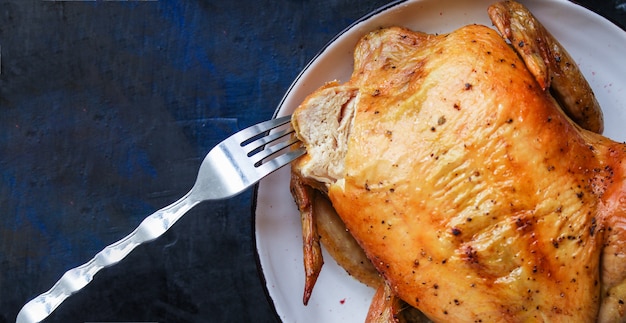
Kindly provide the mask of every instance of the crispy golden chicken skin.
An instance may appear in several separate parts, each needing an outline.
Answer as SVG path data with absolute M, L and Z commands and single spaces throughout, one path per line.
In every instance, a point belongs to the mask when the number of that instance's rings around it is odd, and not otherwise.
M 380 307 L 397 306 L 396 299 L 387 306 L 383 300 L 393 296 L 422 311 L 430 320 L 445 322 L 546 321 L 563 322 L 624 321 L 626 293 L 626 183 L 624 179 L 626 146 L 584 129 L 570 119 L 549 91 L 545 91 L 513 48 L 495 30 L 474 24 L 444 35 L 432 35 L 395 27 L 376 30 L 362 38 L 356 47 L 354 73 L 346 84 L 330 83 L 311 94 L 293 114 L 293 124 L 308 153 L 291 165 L 299 185 L 309 185 L 326 195 L 353 238 L 360 245 L 386 285 L 378 288 L 379 297 L 371 306 L 369 319 L 374 321 L 377 313 L 392 318 Z

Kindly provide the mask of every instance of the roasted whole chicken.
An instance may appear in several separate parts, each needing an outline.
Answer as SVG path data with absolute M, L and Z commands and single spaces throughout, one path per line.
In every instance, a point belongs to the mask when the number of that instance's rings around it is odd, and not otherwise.
M 307 97 L 293 114 L 292 123 L 308 153 L 292 163 L 291 190 L 302 214 L 306 278 L 304 304 L 308 301 L 322 264 L 320 241 L 343 267 L 361 281 L 377 289 L 368 314 L 368 321 L 507 322 L 549 321 L 560 322 L 624 321 L 626 306 L 626 170 L 626 145 L 602 137 L 602 114 L 590 88 L 568 53 L 521 4 L 509 1 L 493 4 L 487 11 L 497 29 L 479 25 L 469 25 L 447 34 L 432 35 L 396 27 L 382 28 L 365 35 L 355 47 L 353 76 L 346 83 L 330 82 Z

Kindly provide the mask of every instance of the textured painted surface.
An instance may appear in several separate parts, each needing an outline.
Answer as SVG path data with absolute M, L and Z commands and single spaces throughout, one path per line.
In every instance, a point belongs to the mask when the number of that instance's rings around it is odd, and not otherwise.
M 179 198 L 192 186 L 201 159 L 211 147 L 232 132 L 270 117 L 285 91 L 303 67 L 327 41 L 358 18 L 388 1 L 376 0 L 354 2 L 349 0 L 227 1 L 175 0 L 108 2 L 2 0 L 0 10 L 0 322 L 12 322 L 23 303 L 51 287 L 64 271 L 88 260 L 99 250 L 130 232 L 145 216 Z M 256 268 L 251 211 L 253 195 L 249 192 L 230 200 L 202 204 L 185 216 L 163 238 L 139 248 L 118 265 L 100 272 L 89 286 L 65 302 L 52 316 L 50 322 L 114 321 L 200 322 L 211 321 L 277 321 Z M 626 26 L 623 1 L 606 1 L 593 4 L 595 10 Z

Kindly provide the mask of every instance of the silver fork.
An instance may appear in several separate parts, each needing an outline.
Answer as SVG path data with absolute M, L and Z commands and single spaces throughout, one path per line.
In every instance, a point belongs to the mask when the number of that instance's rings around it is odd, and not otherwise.
M 137 246 L 157 238 L 163 234 L 190 209 L 201 202 L 208 200 L 224 199 L 235 196 L 258 182 L 264 177 L 287 164 L 305 153 L 305 149 L 298 145 L 299 141 L 292 136 L 293 130 L 289 124 L 291 116 L 286 116 L 257 124 L 236 133 L 219 144 L 208 153 L 201 164 L 195 184 L 187 194 L 177 201 L 157 211 L 143 220 L 135 230 L 120 240 L 106 247 L 85 264 L 69 270 L 61 277 L 51 289 L 25 304 L 17 315 L 16 322 L 39 322 L 47 317 L 68 297 L 85 287 L 100 269 L 114 265 L 124 258 Z M 296 145 L 295 149 L 288 148 Z

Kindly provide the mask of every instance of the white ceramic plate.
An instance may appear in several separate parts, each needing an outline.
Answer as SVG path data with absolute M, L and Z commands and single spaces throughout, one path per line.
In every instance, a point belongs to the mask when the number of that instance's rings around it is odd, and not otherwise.
M 266 287 L 278 315 L 285 322 L 363 322 L 374 291 L 347 275 L 329 255 L 325 254 L 325 263 L 307 307 L 302 304 L 304 277 L 302 254 L 301 229 L 298 212 L 289 192 L 289 169 L 285 168 L 264 179 L 258 186 L 255 218 L 257 251 L 262 272 L 266 281 Z M 626 62 L 622 57 L 626 50 L 626 32 L 593 12 L 564 0 L 521 0 L 567 49 L 579 65 L 593 88 L 605 114 L 605 135 L 615 140 L 626 141 L 626 132 L 623 128 L 626 122 Z M 487 8 L 495 0 L 414 0 L 393 3 L 368 15 L 341 33 L 306 67 L 295 81 L 276 112 L 277 116 L 288 115 L 310 93 L 328 81 L 336 79 L 343 82 L 348 80 L 352 70 L 352 54 L 354 45 L 362 35 L 381 26 L 398 25 L 429 33 L 446 33 L 464 25 L 477 23 L 492 26 L 486 12 Z

